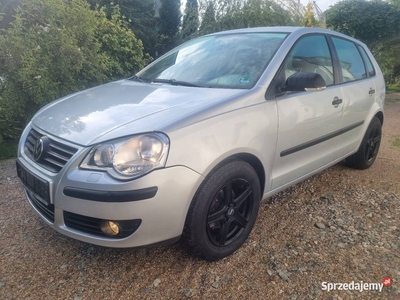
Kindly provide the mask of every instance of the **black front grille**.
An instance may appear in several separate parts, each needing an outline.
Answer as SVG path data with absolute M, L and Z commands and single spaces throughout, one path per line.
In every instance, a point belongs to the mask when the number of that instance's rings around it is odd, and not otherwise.
M 27 190 L 27 194 L 30 201 L 35 208 L 39 211 L 41 215 L 51 222 L 54 223 L 54 205 L 52 204 L 46 205 L 39 200 L 33 193 Z
M 107 220 L 95 218 L 85 216 L 65 211 L 64 212 L 64 222 L 66 226 L 75 230 L 97 236 L 119 239 L 124 238 L 132 234 L 137 230 L 141 223 L 140 219 L 131 220 L 115 221 L 114 222 L 118 223 L 120 228 L 120 232 L 117 236 L 112 236 L 108 235 L 101 230 L 101 224 Z
M 58 173 L 70 159 L 77 151 L 77 149 L 66 145 L 51 139 L 49 145 L 43 150 L 44 152 L 41 156 L 40 160 L 36 161 L 34 157 L 34 151 L 36 143 L 42 136 L 40 133 L 33 129 L 31 129 L 26 139 L 24 151 L 27 156 L 34 161 L 44 168 L 54 173 Z

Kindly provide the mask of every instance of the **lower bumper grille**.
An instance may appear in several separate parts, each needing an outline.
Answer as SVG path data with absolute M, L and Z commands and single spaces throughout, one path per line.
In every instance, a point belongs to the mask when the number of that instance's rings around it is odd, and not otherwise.
M 53 204 L 47 205 L 44 204 L 38 199 L 36 197 L 32 192 L 28 191 L 26 191 L 28 198 L 29 199 L 31 204 L 39 211 L 41 215 L 49 221 L 49 222 L 54 223 L 54 206 Z
M 120 234 L 113 236 L 111 236 L 103 232 L 101 228 L 101 223 L 107 221 L 102 219 L 89 217 L 65 211 L 64 212 L 64 222 L 66 226 L 75 230 L 97 236 L 118 239 L 124 238 L 134 233 L 139 227 L 141 223 L 141 219 L 129 220 L 117 221 L 113 222 L 117 223 L 120 229 Z

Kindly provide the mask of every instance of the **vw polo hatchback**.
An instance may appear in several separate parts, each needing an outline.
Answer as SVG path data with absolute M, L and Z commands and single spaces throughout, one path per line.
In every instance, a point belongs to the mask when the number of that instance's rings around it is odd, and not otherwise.
M 377 155 L 381 139 L 385 86 L 381 70 L 368 49 L 362 42 L 329 30 L 310 28 L 272 27 L 226 31 L 194 39 L 178 47 L 156 60 L 133 77 L 92 88 L 57 100 L 42 108 L 31 120 L 22 135 L 18 149 L 17 171 L 25 189 L 27 199 L 32 207 L 50 227 L 67 236 L 90 243 L 110 247 L 137 247 L 179 241 L 192 253 L 208 260 L 217 260 L 233 253 L 243 244 L 255 223 L 260 201 L 344 159 L 349 166 L 364 170 L 372 165 Z

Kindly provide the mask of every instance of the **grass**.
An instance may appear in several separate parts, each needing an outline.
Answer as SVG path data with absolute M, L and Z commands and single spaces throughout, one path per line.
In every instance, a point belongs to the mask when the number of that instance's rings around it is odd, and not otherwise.
M 390 84 L 388 85 L 387 86 L 386 92 L 387 94 L 394 93 L 400 93 L 400 84 Z
M 392 144 L 394 147 L 400 148 L 400 138 L 398 138 L 396 137 L 394 141 L 393 140 Z
M 18 139 L 14 140 L 6 139 L 8 140 L 3 140 L 2 144 L 1 142 L 0 145 L 0 160 L 15 158 L 17 155 Z
M 400 99 L 392 98 L 386 98 L 385 101 L 385 103 L 394 103 L 400 101 Z
M 400 93 L 400 84 L 388 84 L 386 90 L 386 103 L 394 103 L 400 101 L 400 97 L 392 93 Z M 391 95 L 392 94 L 394 95 Z

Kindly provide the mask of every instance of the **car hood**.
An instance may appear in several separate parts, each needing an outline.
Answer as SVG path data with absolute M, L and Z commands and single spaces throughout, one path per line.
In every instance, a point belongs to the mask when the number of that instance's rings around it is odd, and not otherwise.
M 83 146 L 103 141 L 106 138 L 116 138 L 111 133 L 122 127 L 130 127 L 122 131 L 129 134 L 159 130 L 164 125 L 203 108 L 237 94 L 244 90 L 200 88 L 142 83 L 127 80 L 123 80 L 103 85 L 74 94 L 53 102 L 41 109 L 32 119 L 32 123 L 40 129 L 58 137 Z

